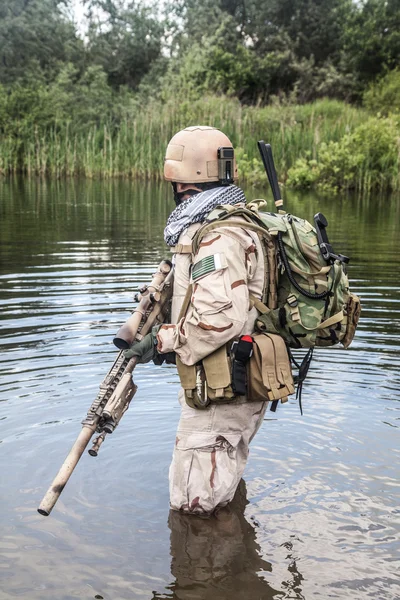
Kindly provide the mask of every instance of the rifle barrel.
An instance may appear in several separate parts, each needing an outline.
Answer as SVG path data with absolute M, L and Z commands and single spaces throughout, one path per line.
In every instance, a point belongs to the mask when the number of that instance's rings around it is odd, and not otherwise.
M 119 423 L 137 389 L 130 376 L 137 363 L 137 358 L 133 357 L 127 362 L 122 350 L 130 346 L 135 339 L 141 340 L 156 322 L 163 322 L 168 304 L 172 294 L 173 265 L 169 260 L 162 260 L 149 286 L 145 288 L 138 307 L 126 324 L 120 328 L 114 341 L 115 345 L 121 350 L 104 380 L 100 386 L 100 392 L 90 407 L 86 417 L 82 423 L 83 427 L 62 466 L 42 500 L 37 510 L 42 516 L 48 516 L 52 510 L 93 435 L 98 429 L 99 435 L 89 453 L 96 457 L 106 433 L 112 433 Z M 102 413 L 106 409 L 105 422 Z
M 42 516 L 48 516 L 51 512 L 65 486 L 73 472 L 78 462 L 86 448 L 92 436 L 96 429 L 97 423 L 91 426 L 84 426 L 81 431 L 59 471 L 45 495 L 37 510 Z

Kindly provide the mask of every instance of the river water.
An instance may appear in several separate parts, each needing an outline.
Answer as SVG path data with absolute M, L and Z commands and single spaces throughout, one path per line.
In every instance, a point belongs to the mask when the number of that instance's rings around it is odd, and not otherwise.
M 35 510 L 80 430 L 80 423 L 115 355 L 112 337 L 131 309 L 133 290 L 150 278 L 156 264 L 168 254 L 163 242 L 163 226 L 173 206 L 169 187 L 122 182 L 43 182 L 20 180 L 0 181 L 0 252 L 1 354 L 0 358 L 1 482 L 0 598 L 129 600 L 133 599 L 232 600 L 343 598 L 400 599 L 400 492 L 399 473 L 400 381 L 399 198 L 288 196 L 289 211 L 309 219 L 319 210 L 328 217 L 331 240 L 336 250 L 351 257 L 352 288 L 362 297 L 363 313 L 355 341 L 349 350 L 323 349 L 317 351 L 303 395 L 303 418 L 294 399 L 267 416 L 252 446 L 245 477 L 231 511 L 213 519 L 186 518 L 168 511 L 168 469 L 179 415 L 177 374 L 174 367 L 140 366 L 134 374 L 139 390 L 116 432 L 108 437 L 96 459 L 85 453 L 50 517 L 43 518 Z M 248 197 L 260 197 L 261 191 L 248 190 Z

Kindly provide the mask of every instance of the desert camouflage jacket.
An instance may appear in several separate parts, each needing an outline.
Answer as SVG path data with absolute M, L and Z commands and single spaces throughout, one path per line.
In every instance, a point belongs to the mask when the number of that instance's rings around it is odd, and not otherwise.
M 174 256 L 175 270 L 171 324 L 162 326 L 158 335 L 158 351 L 162 353 L 175 351 L 185 365 L 193 365 L 229 341 L 241 335 L 253 333 L 257 311 L 249 305 L 249 293 L 260 299 L 262 294 L 264 279 L 264 258 L 260 242 L 256 233 L 237 227 L 223 227 L 213 230 L 202 238 L 198 251 L 194 256 L 191 252 L 191 240 L 201 224 L 194 224 L 181 234 L 176 248 L 177 252 Z M 185 316 L 178 321 L 179 315 L 189 284 L 193 284 L 191 302 Z

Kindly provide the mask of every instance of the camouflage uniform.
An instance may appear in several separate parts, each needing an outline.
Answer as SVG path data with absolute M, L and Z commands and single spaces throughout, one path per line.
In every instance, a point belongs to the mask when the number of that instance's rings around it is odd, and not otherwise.
M 262 250 L 257 234 L 238 227 L 222 227 L 207 234 L 202 240 L 197 254 L 193 257 L 190 251 L 191 241 L 200 224 L 194 224 L 180 235 L 175 256 L 175 276 L 171 324 L 162 327 L 158 335 L 158 348 L 161 353 L 175 351 L 185 365 L 193 365 L 227 342 L 241 335 L 254 333 L 253 325 L 257 314 L 255 308 L 249 309 L 249 292 L 260 299 L 262 293 L 264 278 L 264 262 Z M 182 391 L 179 397 L 182 409 L 170 473 L 170 501 L 173 509 L 200 514 L 213 512 L 217 506 L 223 506 L 232 500 L 246 464 L 249 444 L 262 422 L 267 402 L 247 402 L 244 396 L 226 404 L 213 403 L 203 410 L 194 409 L 185 404 Z M 195 283 L 191 303 L 185 317 L 178 322 L 178 317 L 190 280 L 190 266 L 202 259 L 216 254 L 220 254 L 218 262 L 220 268 L 204 276 Z

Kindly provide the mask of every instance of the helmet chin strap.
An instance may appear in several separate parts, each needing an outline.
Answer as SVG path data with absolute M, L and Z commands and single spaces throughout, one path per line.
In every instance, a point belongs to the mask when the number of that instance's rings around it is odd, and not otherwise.
M 201 191 L 194 189 L 188 189 L 182 192 L 177 192 L 177 182 L 171 182 L 173 188 L 174 196 L 174 200 L 177 207 L 183 200 L 183 196 L 189 196 L 191 197 L 200 193 L 207 190 L 212 189 L 216 187 L 220 187 L 221 183 L 217 182 L 201 183 L 195 185 L 201 189 Z

